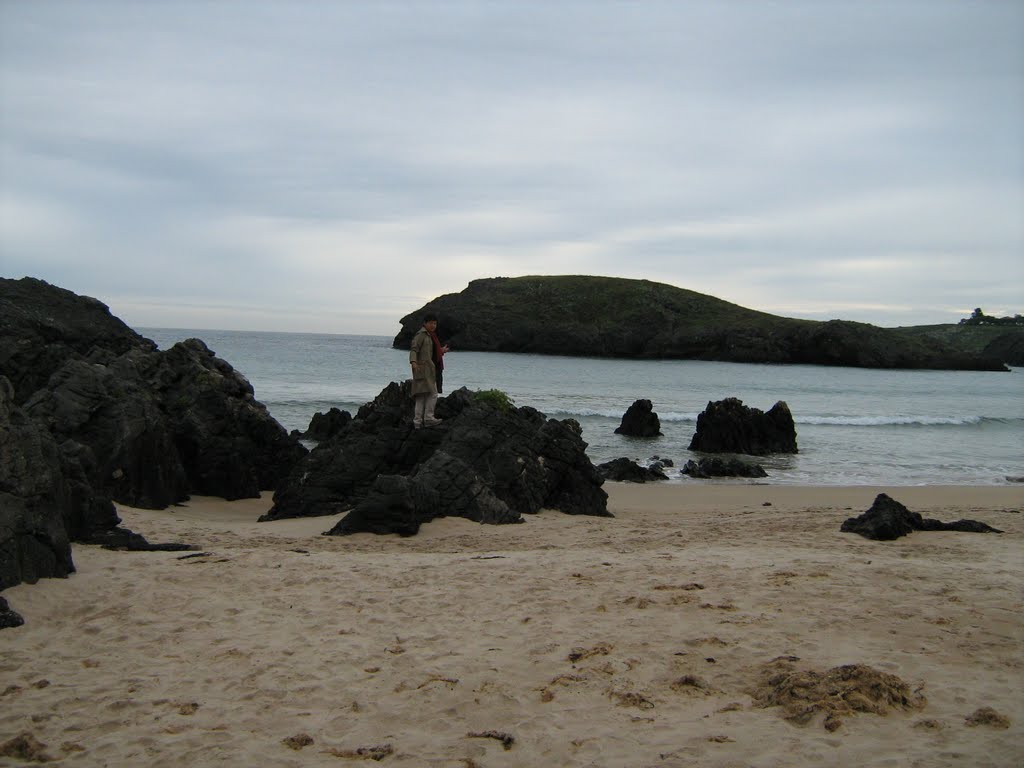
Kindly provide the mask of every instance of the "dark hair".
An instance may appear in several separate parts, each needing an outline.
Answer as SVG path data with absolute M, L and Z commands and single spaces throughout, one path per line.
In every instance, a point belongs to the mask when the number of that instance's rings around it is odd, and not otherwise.
M 432 312 L 427 312 L 423 318 L 423 322 L 426 323 L 432 321 L 437 321 L 438 319 L 437 315 Z

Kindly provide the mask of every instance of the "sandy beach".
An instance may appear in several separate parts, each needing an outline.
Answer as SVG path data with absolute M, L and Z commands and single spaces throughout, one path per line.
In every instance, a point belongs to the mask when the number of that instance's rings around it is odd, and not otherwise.
M 87 766 L 335 766 L 372 764 L 463 768 L 507 766 L 973 766 L 1020 766 L 1024 761 L 1024 487 L 802 487 L 759 485 L 635 485 L 608 483 L 612 519 L 577 517 L 546 511 L 520 525 L 493 527 L 450 518 L 429 523 L 417 537 L 321 537 L 336 517 L 256 523 L 271 498 L 230 503 L 202 497 L 163 512 L 120 508 L 125 525 L 155 541 L 185 541 L 200 547 L 196 553 L 129 553 L 75 545 L 75 575 L 3 592 L 27 624 L 0 632 L 0 744 L 27 733 L 33 748 L 60 764 Z M 981 519 L 1005 533 L 918 532 L 893 542 L 875 542 L 838 531 L 842 520 L 865 511 L 880 490 L 927 517 Z M 811 688 L 824 675 L 821 691 L 789 706 L 770 706 L 775 697 Z M 840 699 L 838 679 L 863 687 Z M 892 695 L 880 706 L 868 694 L 882 686 Z M 0 757 L 0 765 L 24 765 L 18 757 Z

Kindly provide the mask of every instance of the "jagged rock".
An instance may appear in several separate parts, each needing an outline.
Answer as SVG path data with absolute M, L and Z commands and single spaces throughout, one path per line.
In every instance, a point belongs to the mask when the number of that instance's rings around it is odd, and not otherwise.
M 630 482 L 641 483 L 652 481 L 667 480 L 668 478 L 660 469 L 653 466 L 649 468 L 643 467 L 628 458 L 622 457 L 598 465 L 597 470 L 604 479 L 619 482 Z
M 768 475 L 760 464 L 748 463 L 736 458 L 707 457 L 696 461 L 689 459 L 680 472 L 695 478 L 736 477 L 760 478 Z
M 944 523 L 934 519 L 924 518 L 918 513 L 910 511 L 901 504 L 885 494 L 879 494 L 870 508 L 860 516 L 849 518 L 842 523 L 840 531 L 856 533 L 873 540 L 892 540 L 916 531 L 942 531 L 987 532 L 1003 532 L 976 520 L 960 520 L 950 523 Z
M 17 627 L 23 625 L 24 621 L 23 617 L 12 609 L 10 607 L 6 599 L 0 596 L 0 629 L 11 628 Z
M 327 535 L 343 535 L 356 532 L 395 533 L 406 536 L 417 533 L 422 523 L 448 515 L 450 510 L 459 510 L 459 516 L 482 523 L 499 524 L 522 522 L 521 515 L 492 493 L 477 474 L 463 462 L 439 449 L 412 476 L 386 475 L 377 478 L 368 493 L 345 518 L 329 531 Z
M 138 334 L 111 314 L 108 307 L 96 299 L 85 297 L 36 279 L 27 277 L 19 280 L 0 278 L 0 370 L 13 384 L 15 402 L 21 404 L 46 384 L 50 376 L 72 359 L 103 362 L 134 349 L 155 350 L 156 344 Z
M 119 321 L 101 302 L 28 278 L 19 281 L 0 279 L 0 363 L 15 385 L 15 401 L 51 431 L 63 447 L 71 440 L 81 447 L 74 450 L 88 483 L 96 492 L 132 506 L 163 508 L 196 493 L 233 499 L 259 496 L 260 491 L 274 488 L 306 450 L 278 424 L 255 398 L 251 385 L 225 361 L 218 358 L 199 339 L 183 342 L 164 352 Z
M 358 532 L 370 532 L 378 534 L 396 533 L 403 536 L 410 536 L 417 533 L 422 523 L 427 522 L 436 516 L 436 500 L 424 498 L 421 486 L 409 477 L 398 475 L 381 475 L 375 479 L 370 489 L 349 514 L 324 535 L 342 535 Z
M 276 488 L 307 451 L 269 413 L 264 405 L 255 399 L 252 385 L 227 362 L 219 358 L 199 339 L 191 339 L 174 345 L 168 352 L 122 359 L 118 366 L 125 369 L 137 364 L 142 379 L 160 403 L 167 416 L 171 433 L 192 493 L 224 497 L 228 500 L 257 497 L 261 491 Z
M 114 317 L 102 303 L 30 278 L 19 280 L 0 279 L 0 367 L 8 377 L 0 388 L 0 516 L 0 586 L 72 572 L 69 540 L 137 550 L 188 548 L 182 544 L 153 544 L 122 527 L 110 498 L 129 505 L 161 508 L 196 493 L 234 498 L 251 497 L 275 486 L 307 451 L 278 424 L 258 401 L 245 378 L 196 339 L 184 342 L 163 353 Z
M 65 515 L 80 501 L 74 497 L 64 475 L 62 452 L 53 437 L 15 405 L 13 387 L 5 377 L 0 377 L 0 590 L 24 582 L 34 583 L 40 578 L 66 576 L 74 570 Z
M 81 464 L 92 459 L 89 449 L 69 439 L 58 445 L 52 434 L 13 403 L 13 389 L 5 377 L 0 377 L 0 590 L 22 582 L 35 583 L 39 578 L 64 577 L 75 571 L 69 541 L 137 550 L 168 549 L 188 549 L 186 544 L 150 544 L 144 537 L 120 526 L 121 520 L 109 498 L 94 491 Z
M 727 398 L 716 402 L 709 402 L 705 411 L 698 416 L 696 430 L 689 446 L 690 450 L 711 453 L 734 453 L 752 455 L 762 455 L 774 453 L 798 453 L 794 419 L 785 401 L 778 401 L 767 413 L 743 405 L 742 401 L 736 398 Z
M 574 420 L 556 421 L 529 407 L 503 408 L 463 388 L 438 401 L 436 415 L 443 420 L 440 426 L 412 429 L 410 385 L 392 382 L 371 403 L 365 404 L 345 430 L 313 450 L 296 468 L 274 497 L 274 506 L 261 520 L 330 514 L 352 510 L 329 534 L 346 534 L 360 531 L 414 533 L 422 522 L 443 515 L 464 517 L 486 523 L 507 523 L 546 507 L 572 514 L 608 516 L 602 480 L 586 456 L 579 426 Z
M 130 506 L 158 509 L 188 498 L 189 484 L 168 420 L 154 397 L 142 385 L 137 376 L 126 376 L 111 366 L 87 363 L 83 360 L 71 360 L 50 378 L 47 388 L 38 391 L 26 402 L 25 409 L 37 422 L 44 424 L 61 443 L 72 441 L 79 446 L 77 456 L 90 486 L 99 493 Z
M 305 439 L 321 442 L 329 439 L 337 434 L 351 422 L 352 416 L 349 412 L 333 407 L 326 413 L 318 412 L 313 415 L 306 432 L 301 436 Z
M 638 399 L 629 407 L 623 416 L 619 427 L 614 430 L 616 434 L 638 437 L 652 437 L 661 436 L 660 423 L 658 416 L 653 410 L 652 402 L 647 399 Z
M 188 498 L 190 493 L 218 496 L 228 499 L 251 498 L 276 485 L 306 450 L 284 430 L 254 398 L 251 385 L 226 362 L 217 358 L 200 340 L 193 339 L 175 345 L 167 352 L 134 350 L 103 365 L 73 359 L 52 376 L 46 388 L 33 395 L 25 409 L 63 441 L 71 440 L 82 446 L 81 461 L 90 485 L 97 491 L 125 505 L 159 509 Z
M 275 519 L 336 514 L 350 508 L 368 493 L 377 476 L 391 474 L 408 475 L 413 472 L 419 457 L 429 455 L 441 441 L 442 435 L 436 428 L 412 430 L 410 405 L 408 425 L 403 417 L 406 403 L 411 402 L 408 385 L 392 382 L 370 403 L 363 406 L 345 431 L 314 449 L 295 468 L 292 475 L 279 487 L 274 496 L 274 507 L 260 519 Z

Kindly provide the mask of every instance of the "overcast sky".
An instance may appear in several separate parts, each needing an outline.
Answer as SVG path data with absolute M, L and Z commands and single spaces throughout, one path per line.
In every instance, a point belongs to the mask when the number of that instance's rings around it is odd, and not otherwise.
M 1024 4 L 1015 0 L 892 2 L 323 2 L 0 0 L 0 276 L 31 275 L 102 300 L 130 325 L 395 334 L 401 316 L 480 277 L 538 274 L 592 274 L 650 279 L 706 293 L 752 308 L 795 317 L 856 319 L 887 326 L 955 321 L 980 305 L 988 314 L 1024 313 Z

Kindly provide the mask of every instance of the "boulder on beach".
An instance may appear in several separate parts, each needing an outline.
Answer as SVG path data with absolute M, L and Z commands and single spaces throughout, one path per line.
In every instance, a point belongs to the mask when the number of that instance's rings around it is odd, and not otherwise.
M 0 377 L 0 590 L 23 582 L 34 583 L 41 578 L 64 577 L 75 571 L 70 546 L 71 541 L 132 550 L 178 550 L 190 548 L 185 543 L 154 544 L 120 525 L 121 520 L 109 498 L 94 488 L 85 467 L 92 459 L 87 448 L 72 440 L 59 441 L 45 427 L 13 403 L 13 388 L 5 377 Z
M 45 387 L 36 391 L 25 404 L 25 410 L 38 423 L 42 425 L 62 444 L 75 443 L 79 462 L 91 487 L 97 492 L 126 505 L 158 509 L 188 498 L 189 483 L 164 412 L 157 400 L 141 383 L 137 375 L 121 375 L 116 360 L 105 366 L 74 358 L 53 373 Z
M 24 618 L 11 608 L 6 599 L 0 596 L 0 629 L 12 628 L 24 625 Z
M 597 471 L 607 480 L 618 482 L 624 482 L 643 483 L 651 481 L 669 480 L 662 470 L 664 465 L 656 463 L 649 467 L 643 467 L 636 462 L 624 457 L 620 457 L 597 466 Z
M 878 495 L 869 509 L 860 516 L 849 518 L 842 523 L 840 531 L 855 533 L 873 540 L 893 540 L 915 531 L 939 531 L 986 532 L 1003 533 L 999 530 L 982 522 L 966 519 L 945 523 L 935 519 L 923 518 L 921 514 L 910 511 L 904 506 L 884 493 Z
M 0 508 L 0 584 L 65 575 L 73 570 L 67 540 L 131 549 L 182 549 L 183 544 L 152 544 L 122 527 L 111 500 L 133 506 L 163 508 L 194 493 L 232 498 L 254 497 L 276 486 L 306 450 L 257 402 L 250 382 L 198 340 L 189 340 L 164 351 L 129 328 L 98 301 L 31 278 L 0 280 L 0 359 L 6 379 L 0 389 L 0 430 L 5 431 L 0 456 L 3 504 Z
M 788 405 L 783 401 L 779 401 L 767 412 L 746 406 L 737 398 L 731 397 L 723 400 L 709 403 L 705 410 L 698 416 L 696 430 L 689 446 L 689 450 L 710 453 L 731 453 L 751 455 L 763 455 L 777 453 L 798 453 L 795 424 Z
M 33 583 L 40 578 L 65 576 L 74 571 L 65 513 L 82 515 L 65 477 L 62 451 L 52 436 L 14 404 L 14 388 L 5 377 L 0 376 L 0 590 L 24 582 Z
M 546 508 L 573 514 L 609 516 L 602 479 L 586 455 L 580 427 L 574 420 L 550 420 L 538 411 L 462 388 L 439 400 L 435 411 L 442 424 L 415 430 L 412 424 L 412 401 L 409 384 L 392 382 L 370 403 L 364 405 L 343 431 L 311 451 L 274 495 L 274 506 L 261 520 L 334 514 L 351 510 L 329 533 L 344 534 L 366 531 L 410 535 L 424 522 L 442 516 L 458 516 L 486 523 L 509 523 Z
M 619 427 L 615 429 L 615 433 L 636 437 L 656 437 L 662 435 L 659 417 L 653 410 L 652 402 L 647 399 L 638 399 L 629 407 L 623 416 Z
M 167 414 L 170 429 L 188 480 L 190 492 L 233 499 L 258 497 L 261 491 L 276 488 L 293 467 L 307 452 L 270 414 L 264 405 L 255 399 L 253 387 L 244 376 L 197 339 L 189 339 L 149 358 L 143 381 L 155 395 Z
M 14 401 L 53 434 L 60 444 L 75 442 L 88 481 L 96 491 L 125 504 L 158 509 L 188 498 L 190 492 L 233 499 L 254 497 L 276 485 L 306 451 L 255 399 L 252 386 L 241 374 L 196 339 L 180 342 L 167 351 L 158 351 L 154 343 L 131 330 L 100 302 L 30 278 L 19 280 L 0 279 L 0 307 L 7 313 L 0 328 L 0 360 L 14 387 Z
M 737 458 L 706 457 L 698 460 L 688 460 L 680 473 L 696 478 L 734 477 L 757 478 L 767 477 L 767 473 L 760 464 L 749 463 Z

